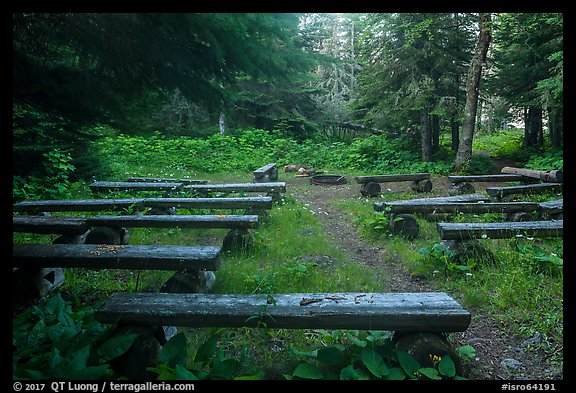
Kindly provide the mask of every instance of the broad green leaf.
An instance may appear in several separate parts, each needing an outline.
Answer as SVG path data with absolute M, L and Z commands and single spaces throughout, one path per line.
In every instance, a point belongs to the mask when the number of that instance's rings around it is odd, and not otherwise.
M 401 368 L 397 367 L 391 367 L 393 368 L 389 368 L 389 372 L 387 376 L 386 377 L 387 380 L 403 380 L 406 378 L 406 374 Z
M 162 348 L 160 355 L 160 361 L 166 363 L 170 366 L 173 367 L 178 364 L 184 364 L 186 361 L 186 349 L 187 347 L 186 338 L 183 333 L 179 333 L 171 337 L 165 344 Z
M 397 355 L 398 360 L 402 368 L 410 378 L 414 378 L 416 373 L 421 367 L 418 361 L 409 353 L 404 351 L 398 350 Z
M 342 359 L 343 355 L 341 351 L 335 347 L 334 346 L 323 348 L 318 351 L 317 357 L 319 362 L 329 365 L 335 365 L 339 363 Z
M 341 370 L 340 375 L 340 379 L 343 380 L 358 380 L 359 376 L 355 369 L 354 369 L 353 365 L 349 365 Z
M 234 377 L 234 380 L 261 380 L 261 378 L 259 375 L 255 374 L 253 375 L 247 375 Z
M 28 336 L 28 345 L 34 348 L 38 348 L 46 339 L 47 333 L 45 321 L 41 320 L 36 323 L 36 324 Z
M 90 346 L 86 345 L 74 353 L 72 358 L 68 366 L 67 372 L 72 372 L 86 368 L 88 360 L 90 353 Z
M 107 340 L 98 347 L 96 351 L 100 363 L 104 363 L 109 361 L 122 355 L 127 351 L 128 351 L 136 339 L 140 335 L 137 333 L 133 333 L 114 337 Z
M 324 375 L 321 369 L 314 365 L 306 362 L 301 362 L 295 369 L 291 375 L 301 378 L 308 379 L 323 379 Z
M 474 358 L 476 355 L 476 353 L 475 348 L 469 345 L 465 345 L 458 348 L 457 347 L 457 352 L 462 355 L 470 358 Z
M 363 362 L 370 372 L 376 377 L 381 378 L 388 374 L 388 368 L 383 359 L 378 353 L 372 350 L 363 350 L 361 354 L 361 358 Z
M 442 375 L 449 377 L 454 377 L 456 373 L 456 370 L 455 365 L 453 361 L 449 355 L 443 357 L 441 361 L 438 364 L 438 372 Z
M 91 366 L 76 370 L 73 371 L 64 376 L 66 379 L 83 380 L 96 380 L 100 379 L 108 373 L 109 373 L 109 365 L 101 365 L 97 366 Z
M 196 376 L 196 375 L 179 364 L 177 364 L 175 368 L 175 376 L 176 380 L 195 380 L 199 379 Z
M 216 336 L 212 336 L 199 347 L 196 353 L 194 360 L 195 363 L 202 363 L 207 364 L 215 354 L 217 350 L 217 340 Z
M 234 375 L 240 366 L 240 362 L 236 359 L 230 357 L 226 357 L 221 360 L 217 358 L 213 363 L 212 373 L 225 379 L 232 379 Z
M 418 370 L 419 373 L 431 379 L 435 380 L 439 380 L 442 378 L 438 375 L 438 371 L 436 369 L 432 368 L 422 368 Z

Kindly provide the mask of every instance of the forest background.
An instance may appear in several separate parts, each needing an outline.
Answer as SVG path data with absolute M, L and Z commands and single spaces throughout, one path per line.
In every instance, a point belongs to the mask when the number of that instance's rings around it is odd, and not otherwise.
M 563 13 L 498 13 L 289 14 L 205 13 L 186 14 L 140 13 L 13 13 L 13 162 L 14 198 L 59 196 L 76 180 L 112 177 L 110 166 L 93 148 L 100 143 L 126 137 L 175 139 L 190 154 L 171 157 L 203 171 L 226 171 L 230 161 L 213 154 L 234 140 L 254 138 L 259 129 L 277 145 L 265 158 L 236 154 L 242 170 L 251 170 L 269 161 L 386 172 L 410 169 L 401 163 L 413 164 L 413 169 L 445 174 L 451 171 L 490 171 L 484 157 L 471 155 L 472 136 L 482 133 L 496 134 L 513 126 L 523 129 L 517 161 L 525 164 L 535 153 L 548 155 L 540 165 L 561 164 L 563 140 Z M 485 58 L 477 59 L 480 31 L 488 32 Z M 477 91 L 476 110 L 470 113 L 467 101 Z M 472 67 L 479 59 L 481 68 L 475 85 Z M 457 150 L 467 149 L 468 154 L 457 163 Z M 321 151 L 334 153 L 316 157 Z

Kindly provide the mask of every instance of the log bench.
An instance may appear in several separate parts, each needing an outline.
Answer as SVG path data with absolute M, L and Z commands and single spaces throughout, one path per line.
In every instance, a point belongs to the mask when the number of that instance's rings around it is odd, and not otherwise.
M 563 220 L 553 220 L 549 221 L 498 222 L 478 223 L 438 223 L 436 228 L 441 239 L 441 244 L 452 253 L 453 258 L 462 261 L 463 264 L 467 264 L 470 259 L 478 263 L 487 263 L 491 264 L 495 263 L 496 259 L 493 252 L 477 240 L 484 239 L 499 239 L 525 237 L 534 237 L 538 238 L 553 237 L 563 238 Z
M 465 194 L 446 197 L 422 198 L 389 202 L 377 202 L 373 204 L 374 210 L 378 212 L 385 212 L 389 214 L 389 222 L 390 228 L 393 234 L 400 235 L 410 238 L 416 238 L 419 233 L 419 225 L 415 217 L 411 213 L 415 213 L 413 206 L 422 206 L 421 209 L 427 211 L 431 214 L 434 210 L 434 206 L 438 204 L 455 203 L 470 203 L 490 201 L 490 198 L 483 194 Z
M 77 268 L 97 270 L 108 269 L 147 270 L 161 270 L 175 271 L 174 276 L 166 283 L 176 280 L 195 286 L 196 291 L 201 280 L 211 276 L 214 281 L 214 271 L 219 269 L 221 258 L 221 247 L 207 246 L 108 245 L 72 244 L 14 244 L 12 261 L 13 271 L 13 286 L 14 300 L 16 305 L 26 304 L 33 300 L 46 295 L 65 282 L 62 268 Z M 191 289 L 180 284 L 180 289 Z
M 486 193 L 495 200 L 502 200 L 506 198 L 510 199 L 512 197 L 516 195 L 529 195 L 547 193 L 551 192 L 558 193 L 563 192 L 563 183 L 539 183 L 537 184 L 532 184 L 515 186 L 499 187 L 490 187 L 486 188 Z
M 167 214 L 173 214 L 177 208 L 196 209 L 247 209 L 246 214 L 257 214 L 262 215 L 264 210 L 270 210 L 272 206 L 272 197 L 209 198 L 169 198 L 99 199 L 61 200 L 23 201 L 13 205 L 13 211 L 34 214 L 56 212 L 81 212 L 104 211 L 135 212 L 141 212 L 146 208 L 152 208 L 152 214 L 160 212 Z
M 523 236 L 532 237 L 563 237 L 563 220 L 552 220 L 548 221 L 501 222 L 479 223 L 437 223 L 437 230 L 442 240 L 458 240 L 481 239 L 498 239 L 519 237 Z
M 356 176 L 355 181 L 361 185 L 360 193 L 364 196 L 370 196 L 370 197 L 379 195 L 381 191 L 381 187 L 379 183 L 388 182 L 392 182 L 411 181 L 411 189 L 416 192 L 430 192 L 432 189 L 432 184 L 429 173 L 415 173 L 413 174 L 378 175 L 372 176 Z
M 474 186 L 470 183 L 477 182 L 520 182 L 524 183 L 534 181 L 529 178 L 515 174 L 492 174 L 490 175 L 478 175 L 456 176 L 448 176 L 448 180 L 451 184 L 448 188 L 448 193 L 451 195 L 467 194 L 476 192 Z
M 158 183 L 182 183 L 186 185 L 191 184 L 206 184 L 210 181 L 207 180 L 189 179 L 164 178 L 146 177 L 130 177 L 125 180 L 128 182 L 151 183 L 149 182 Z
M 93 193 L 101 193 L 111 191 L 153 191 L 164 192 L 164 196 L 168 196 L 175 192 L 179 191 L 186 185 L 182 182 L 133 182 L 125 181 L 127 182 L 111 181 L 95 181 L 89 186 Z
M 263 166 L 253 171 L 253 183 L 262 183 L 266 182 L 275 181 L 278 179 L 278 169 L 275 163 L 270 163 Z
M 186 191 L 198 192 L 199 194 L 216 193 L 228 194 L 233 193 L 266 193 L 266 196 L 272 197 L 274 201 L 279 201 L 281 193 L 286 193 L 286 182 L 268 182 L 266 183 L 231 183 L 225 184 L 187 185 L 182 188 Z
M 396 293 L 338 292 L 334 293 L 295 293 L 264 295 L 260 294 L 226 294 L 114 293 L 95 312 L 95 319 L 104 324 L 118 324 L 119 328 L 149 328 L 148 338 L 153 342 L 158 335 L 164 337 L 164 330 L 168 326 L 174 335 L 174 327 L 204 328 L 208 327 L 229 328 L 308 329 L 347 329 L 392 331 L 395 344 L 399 349 L 411 348 L 412 355 L 423 364 L 430 362 L 430 352 L 442 356 L 449 353 L 460 373 L 462 366 L 458 356 L 442 333 L 466 331 L 471 321 L 471 314 L 449 295 L 443 292 Z M 146 367 L 153 367 L 157 365 L 153 362 Z
M 257 227 L 259 223 L 259 215 L 150 215 L 122 216 L 103 215 L 91 217 L 73 217 L 13 216 L 13 232 L 20 232 L 46 234 L 61 234 L 65 236 L 58 238 L 55 242 L 119 245 L 127 243 L 127 228 L 136 227 L 169 228 L 226 228 L 230 229 L 223 242 L 224 248 L 228 250 L 249 246 L 252 235 L 249 230 Z

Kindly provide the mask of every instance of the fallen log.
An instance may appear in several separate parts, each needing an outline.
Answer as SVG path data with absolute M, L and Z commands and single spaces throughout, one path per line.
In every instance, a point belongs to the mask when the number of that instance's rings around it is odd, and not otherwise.
M 516 174 L 524 176 L 538 179 L 542 180 L 546 182 L 559 183 L 563 182 L 563 170 L 552 170 L 546 171 L 526 169 L 525 168 L 507 167 L 503 167 L 501 170 L 502 173 Z

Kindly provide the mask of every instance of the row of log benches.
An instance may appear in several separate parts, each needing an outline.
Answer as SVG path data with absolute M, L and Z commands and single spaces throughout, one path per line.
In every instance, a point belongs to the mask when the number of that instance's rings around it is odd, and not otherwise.
M 274 163 L 254 172 L 254 183 L 210 185 L 205 181 L 143 178 L 132 178 L 125 182 L 95 182 L 90 188 L 96 193 L 118 190 L 164 191 L 164 198 L 104 199 L 66 201 L 26 201 L 14 205 L 14 211 L 36 215 L 13 215 L 13 231 L 62 235 L 52 244 L 15 244 L 13 248 L 13 267 L 20 271 L 20 278 L 34 276 L 55 283 L 54 267 L 73 267 L 91 269 L 154 269 L 174 271 L 178 274 L 202 271 L 215 271 L 219 268 L 223 247 L 128 245 L 128 227 L 230 228 L 235 237 L 256 227 L 279 193 L 286 192 L 285 183 L 269 181 L 278 179 Z M 428 354 L 450 351 L 442 333 L 466 331 L 471 321 L 471 314 L 445 292 L 407 293 L 303 293 L 275 294 L 273 304 L 266 295 L 241 294 L 185 293 L 179 290 L 171 293 L 114 293 L 96 310 L 96 318 L 103 323 L 113 323 L 137 329 L 161 345 L 173 334 L 174 327 L 259 327 L 295 329 L 336 329 L 385 330 L 395 332 L 395 337 L 413 337 L 417 340 L 426 340 L 426 349 L 419 360 L 425 364 Z M 488 202 L 485 197 L 471 194 L 458 196 L 459 200 L 435 198 L 374 204 L 376 211 L 387 211 L 392 215 L 405 214 L 417 204 L 421 207 L 410 212 L 449 212 L 470 210 L 472 205 L 462 205 L 472 201 L 478 212 L 507 211 L 504 205 Z M 267 197 L 211 198 L 173 198 L 171 194 L 184 191 L 206 192 L 268 192 Z M 63 211 L 91 211 L 142 212 L 149 209 L 149 214 L 84 217 L 54 217 L 38 213 Z M 201 209 L 248 209 L 246 215 L 175 215 L 176 208 Z M 525 211 L 538 211 L 555 217 L 563 211 L 561 200 L 556 203 L 523 205 Z M 551 220 L 547 229 L 529 229 L 534 236 L 561 236 L 562 220 Z M 471 228 L 454 228 L 446 223 L 438 225 L 441 238 L 454 236 L 462 240 L 462 232 L 473 237 Z M 500 237 L 510 236 L 528 222 L 515 222 L 515 229 L 499 229 Z M 477 236 L 486 237 L 486 228 L 480 228 Z M 420 186 L 425 191 L 427 183 L 420 179 Z M 518 202 L 510 212 L 518 212 Z
M 13 232 L 61 234 L 52 244 L 13 244 L 14 291 L 28 286 L 33 281 L 37 297 L 46 294 L 59 283 L 55 273 L 62 268 L 108 269 L 149 269 L 175 271 L 176 275 L 202 271 L 217 271 L 224 247 L 128 245 L 130 227 L 228 228 L 235 238 L 258 226 L 260 219 L 286 189 L 284 182 L 269 182 L 278 176 L 274 164 L 269 164 L 254 173 L 253 183 L 209 185 L 207 181 L 146 178 L 132 178 L 125 182 L 94 182 L 90 188 L 96 193 L 125 190 L 163 191 L 163 198 L 142 198 L 34 201 L 26 201 L 14 204 Z M 141 332 L 144 340 L 155 340 L 161 347 L 175 332 L 175 327 L 259 327 L 295 329 L 349 329 L 394 331 L 396 337 L 412 336 L 427 343 L 421 361 L 426 362 L 429 353 L 452 351 L 442 333 L 466 331 L 470 323 L 471 314 L 449 295 L 443 292 L 411 293 L 370 293 L 362 292 L 273 294 L 273 305 L 268 296 L 252 294 L 187 293 L 180 288 L 172 292 L 148 293 L 114 293 L 96 310 L 95 315 L 100 322 L 118 324 L 120 329 Z M 266 197 L 175 198 L 171 196 L 182 191 L 231 193 L 268 192 Z M 175 215 L 177 208 L 200 209 L 248 209 L 246 215 Z M 51 216 L 52 212 L 93 212 L 113 211 L 125 214 L 87 217 Z M 129 377 L 140 378 L 151 374 L 124 370 Z M 141 353 L 134 354 L 127 364 L 140 358 L 155 358 Z

